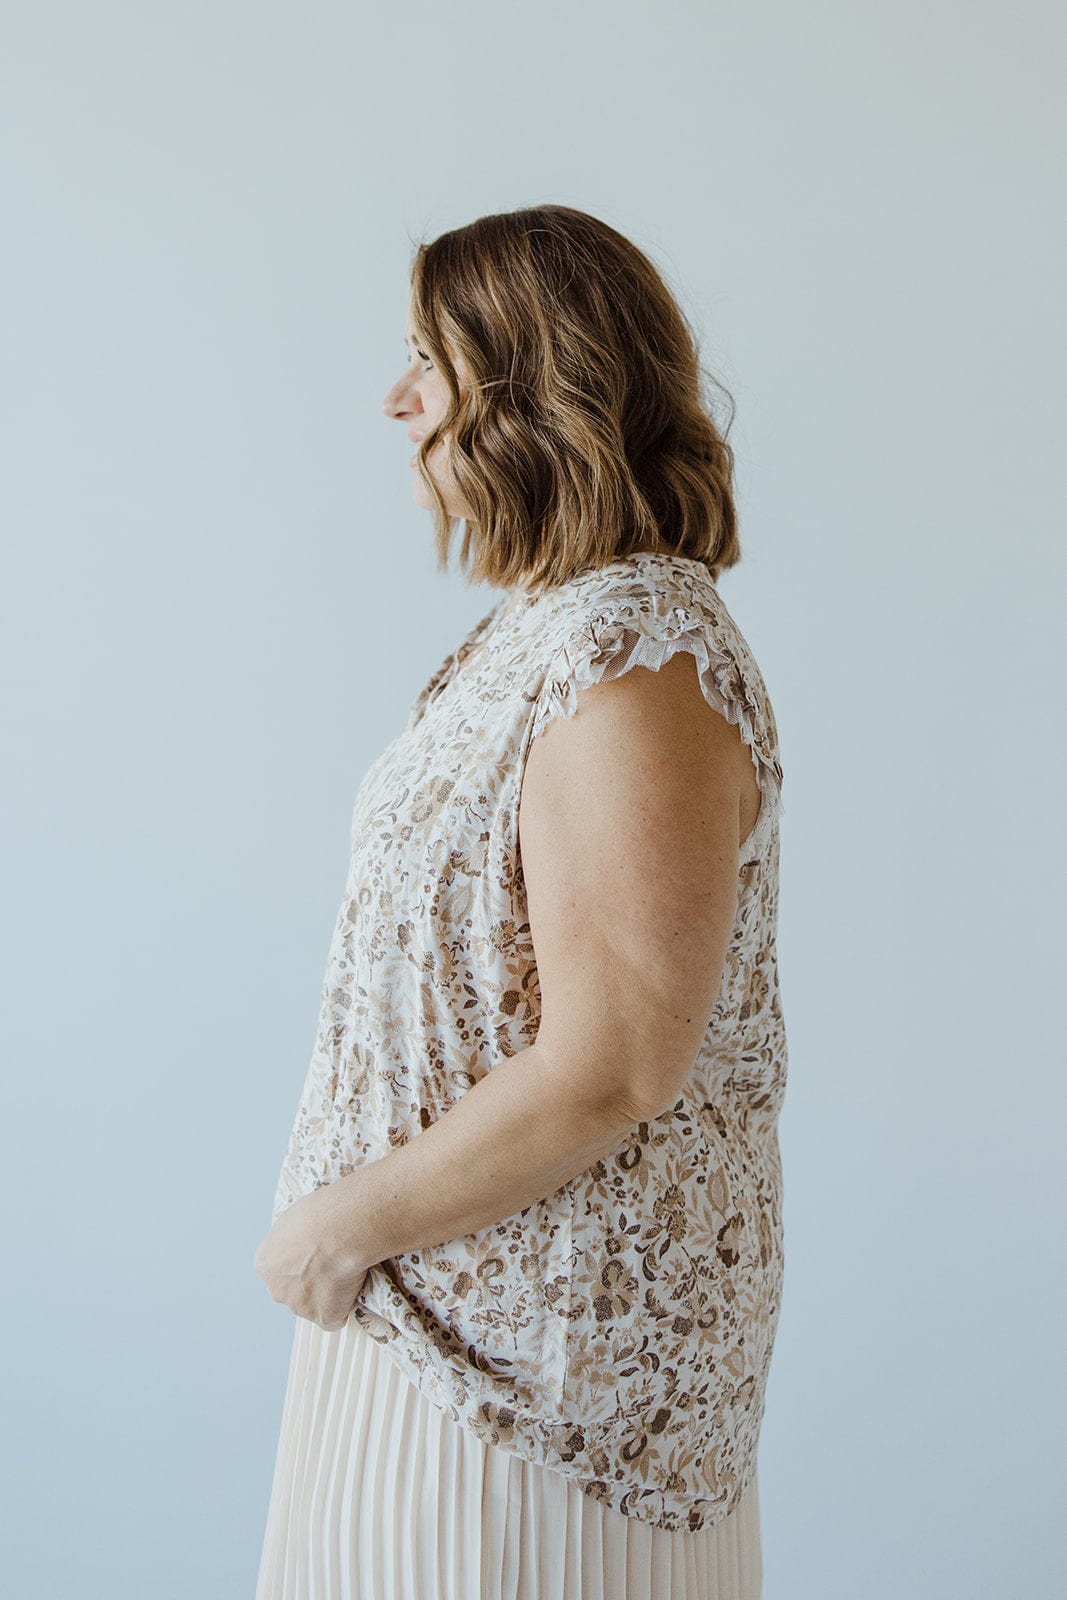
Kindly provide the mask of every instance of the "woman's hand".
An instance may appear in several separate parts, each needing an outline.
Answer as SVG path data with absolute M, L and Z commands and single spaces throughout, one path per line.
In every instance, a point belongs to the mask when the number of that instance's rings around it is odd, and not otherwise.
M 336 1331 L 345 1326 L 370 1267 L 357 1258 L 350 1242 L 345 1241 L 336 1195 L 331 1195 L 332 1184 L 327 1184 L 296 1200 L 278 1217 L 254 1254 L 254 1268 L 265 1284 L 272 1298 L 328 1331 Z

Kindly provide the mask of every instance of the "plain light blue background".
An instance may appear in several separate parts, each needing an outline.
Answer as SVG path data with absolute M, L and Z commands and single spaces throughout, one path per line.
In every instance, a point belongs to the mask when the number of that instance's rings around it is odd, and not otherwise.
M 1064 257 L 1060 7 L 977 4 L 434 6 L 68 4 L 7 4 L 3 25 L 5 865 L 5 1591 L 24 1600 L 252 1600 L 293 1325 L 252 1271 L 305 1070 L 357 783 L 449 648 L 500 596 L 434 570 L 429 515 L 413 504 L 406 432 L 379 409 L 400 368 L 411 242 L 491 211 L 551 200 L 593 211 L 650 251 L 701 332 L 706 361 L 734 393 L 744 562 L 721 585 L 761 664 L 778 714 L 785 776 L 779 953 L 791 1062 L 782 1133 L 788 1274 L 760 1450 L 766 1600 L 1038 1600 L 1062 1594 L 1063 1382 L 1063 901 Z

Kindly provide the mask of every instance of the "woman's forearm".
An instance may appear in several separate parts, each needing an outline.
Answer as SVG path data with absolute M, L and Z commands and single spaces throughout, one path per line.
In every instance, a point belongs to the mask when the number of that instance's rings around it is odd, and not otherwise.
M 534 1044 L 495 1067 L 434 1123 L 399 1148 L 329 1185 L 330 1198 L 336 1203 L 334 1244 L 339 1253 L 350 1251 L 354 1262 L 367 1268 L 397 1254 L 421 1250 L 490 1227 L 552 1193 L 607 1154 L 620 1149 L 643 1114 L 615 1098 L 590 1100 L 570 1087 L 562 1070 L 549 1064 Z

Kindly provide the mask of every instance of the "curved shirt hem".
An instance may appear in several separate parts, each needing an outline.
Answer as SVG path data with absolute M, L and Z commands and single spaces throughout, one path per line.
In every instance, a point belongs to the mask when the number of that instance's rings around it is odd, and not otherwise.
M 628 1480 L 598 1476 L 597 1454 L 607 1443 L 618 1444 L 618 1428 L 592 1429 L 586 1424 L 561 1420 L 550 1424 L 472 1390 L 468 1383 L 466 1393 L 470 1409 L 465 1410 L 447 1399 L 447 1378 L 456 1376 L 430 1340 L 409 1340 L 402 1329 L 367 1306 L 357 1303 L 350 1314 L 428 1401 L 484 1443 L 493 1445 L 544 1469 L 560 1473 L 582 1491 L 625 1516 L 671 1532 L 696 1532 L 725 1521 L 738 1507 L 757 1470 L 754 1456 L 719 1495 L 693 1496 L 657 1485 L 639 1486 Z M 420 1366 L 415 1351 L 426 1358 L 426 1365 Z

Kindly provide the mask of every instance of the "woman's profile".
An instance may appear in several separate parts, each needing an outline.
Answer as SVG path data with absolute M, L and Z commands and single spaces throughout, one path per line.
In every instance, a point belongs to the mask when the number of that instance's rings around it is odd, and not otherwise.
M 697 344 L 675 299 L 648 256 L 606 223 L 569 207 L 548 205 L 483 217 L 418 246 L 411 269 L 404 367 L 381 407 L 414 443 L 415 500 L 432 513 L 439 570 L 462 520 L 461 562 L 469 580 L 503 592 L 423 686 L 403 726 L 365 773 L 352 809 L 350 862 L 328 956 L 316 1037 L 255 1270 L 296 1319 L 256 1600 L 757 1600 L 762 1588 L 756 1457 L 784 1274 L 778 1126 L 788 1066 L 776 953 L 782 772 L 774 713 L 759 666 L 718 591 L 718 576 L 741 560 L 731 450 L 704 396 Z

